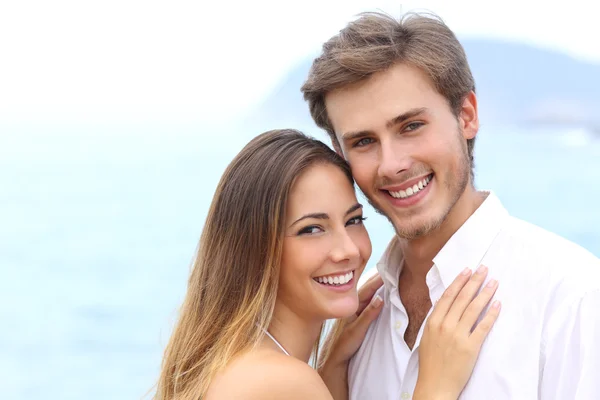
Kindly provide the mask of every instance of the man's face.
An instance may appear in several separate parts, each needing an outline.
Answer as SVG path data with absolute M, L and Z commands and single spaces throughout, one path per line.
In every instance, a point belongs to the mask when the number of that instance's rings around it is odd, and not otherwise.
M 375 74 L 366 80 L 339 89 L 327 94 L 325 101 L 328 114 L 340 146 L 339 150 L 350 163 L 355 180 L 374 208 L 389 218 L 399 236 L 409 239 L 414 239 L 427 234 L 439 227 L 470 184 L 470 164 L 467 149 L 466 139 L 474 138 L 478 129 L 476 102 L 474 94 L 467 97 L 458 118 L 452 112 L 446 99 L 436 91 L 427 75 L 417 68 L 402 64 L 397 64 L 388 70 Z

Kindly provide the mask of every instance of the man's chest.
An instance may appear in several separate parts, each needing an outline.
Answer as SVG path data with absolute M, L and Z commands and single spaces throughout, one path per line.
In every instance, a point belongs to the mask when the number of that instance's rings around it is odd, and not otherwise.
M 432 305 L 428 288 L 424 284 L 422 287 L 414 286 L 410 286 L 402 287 L 402 284 L 399 289 L 399 296 L 402 304 L 403 304 L 407 320 L 407 326 L 403 337 L 405 342 L 409 349 L 413 349 L 415 344 L 421 327 L 425 320 Z
M 537 398 L 540 369 L 541 340 L 534 329 L 523 331 L 517 327 L 531 326 L 532 318 L 525 321 L 518 318 L 519 313 L 511 309 L 511 301 L 506 301 L 510 314 L 506 311 L 503 319 L 499 319 L 483 346 L 473 374 L 460 399 L 464 400 L 481 399 L 514 399 Z M 407 323 L 409 304 L 401 304 L 405 307 L 395 307 L 390 301 L 370 329 L 363 345 L 353 360 L 350 372 L 351 399 L 411 399 L 417 381 L 419 364 L 418 348 L 410 349 L 405 341 L 415 337 L 418 346 L 418 330 L 409 332 L 409 327 L 405 324 L 406 330 L 401 329 L 403 321 Z M 426 322 L 426 316 L 422 316 L 421 323 Z

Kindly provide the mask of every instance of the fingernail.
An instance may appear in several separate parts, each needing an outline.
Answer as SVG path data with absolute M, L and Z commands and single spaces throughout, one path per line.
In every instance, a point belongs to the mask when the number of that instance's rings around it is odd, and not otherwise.
M 497 300 L 492 303 L 492 308 L 496 309 L 500 308 L 500 301 Z
M 483 265 L 481 266 L 477 269 L 477 273 L 480 274 L 482 274 L 486 272 L 487 271 L 487 267 Z
M 492 288 L 496 286 L 498 282 L 496 281 L 498 280 L 493 279 L 489 281 L 486 286 L 489 288 Z
M 383 300 L 382 299 L 379 295 L 376 295 L 372 302 L 373 306 L 375 307 L 379 307 L 382 303 Z
M 465 276 L 470 274 L 471 270 L 470 268 L 465 268 L 461 273 L 461 275 Z

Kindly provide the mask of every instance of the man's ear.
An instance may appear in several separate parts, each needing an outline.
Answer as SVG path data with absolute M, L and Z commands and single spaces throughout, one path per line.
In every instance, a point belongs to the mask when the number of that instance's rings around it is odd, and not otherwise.
M 459 123 L 461 128 L 462 134 L 465 139 L 473 139 L 477 134 L 479 129 L 479 125 L 477 103 L 477 99 L 475 94 L 472 90 L 465 98 L 463 102 L 459 117 Z

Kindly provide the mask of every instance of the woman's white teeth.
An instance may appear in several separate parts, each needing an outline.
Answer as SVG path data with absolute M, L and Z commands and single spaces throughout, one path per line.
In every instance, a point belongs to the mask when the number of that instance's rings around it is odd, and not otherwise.
M 342 285 L 348 283 L 353 277 L 353 271 L 351 271 L 343 275 L 313 278 L 316 280 L 320 283 L 324 284 L 335 285 Z
M 402 190 L 395 192 L 389 191 L 390 195 L 395 198 L 406 198 L 414 195 L 427 186 L 432 177 L 428 176 L 411 187 L 407 188 L 406 190 Z

